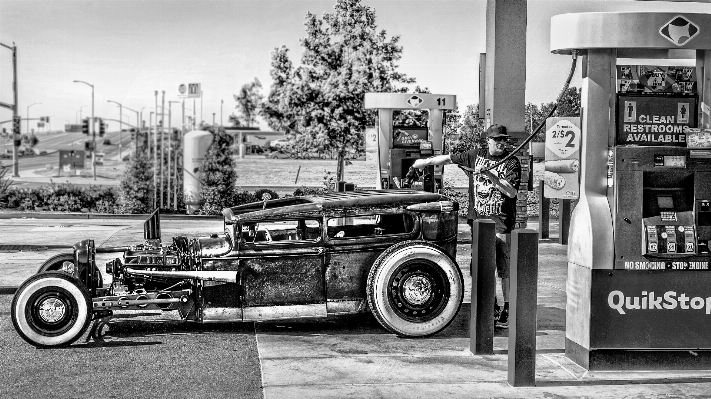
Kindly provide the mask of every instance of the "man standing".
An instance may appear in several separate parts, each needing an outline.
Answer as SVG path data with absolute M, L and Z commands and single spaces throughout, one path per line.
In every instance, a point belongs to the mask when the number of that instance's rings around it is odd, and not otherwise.
M 508 328 L 509 297 L 510 234 L 515 225 L 517 193 L 521 179 L 521 163 L 515 156 L 510 159 L 490 171 L 485 171 L 479 174 L 468 173 L 469 177 L 469 196 L 468 223 L 471 227 L 474 219 L 486 218 L 495 221 L 496 237 L 496 262 L 497 274 L 501 280 L 501 287 L 503 295 L 504 306 L 501 310 L 495 298 L 495 316 L 496 326 L 502 328 Z M 441 165 L 454 163 L 474 170 L 478 172 L 487 169 L 504 159 L 510 153 L 506 148 L 506 141 L 510 138 L 504 125 L 492 125 L 486 130 L 488 149 L 474 149 L 467 152 L 435 156 L 430 158 L 416 160 L 412 167 L 421 169 L 429 165 Z

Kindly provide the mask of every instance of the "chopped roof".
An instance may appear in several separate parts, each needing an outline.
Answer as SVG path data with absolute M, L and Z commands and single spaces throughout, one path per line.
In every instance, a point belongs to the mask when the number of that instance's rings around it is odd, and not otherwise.
M 318 216 L 325 210 L 335 210 L 345 208 L 354 208 L 405 207 L 413 204 L 448 200 L 448 198 L 440 194 L 419 191 L 405 190 L 366 190 L 360 191 L 338 192 L 318 195 L 294 197 L 265 201 L 241 205 L 224 209 L 223 213 L 226 221 L 236 222 L 240 220 L 255 220 L 270 219 L 275 217 Z

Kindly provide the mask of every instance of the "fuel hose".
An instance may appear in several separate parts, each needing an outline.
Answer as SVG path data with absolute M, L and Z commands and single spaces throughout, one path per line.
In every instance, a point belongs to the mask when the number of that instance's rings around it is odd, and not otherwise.
M 547 115 L 532 133 L 510 153 L 501 160 L 493 165 L 473 172 L 475 175 L 487 172 L 498 167 L 508 161 L 512 157 L 514 156 L 535 137 L 546 123 L 546 119 L 550 118 L 557 109 L 562 98 L 569 86 L 575 71 L 577 62 L 577 51 L 573 49 L 572 54 L 573 59 L 568 77 L 553 106 Z M 461 168 L 467 171 L 472 172 L 471 168 Z

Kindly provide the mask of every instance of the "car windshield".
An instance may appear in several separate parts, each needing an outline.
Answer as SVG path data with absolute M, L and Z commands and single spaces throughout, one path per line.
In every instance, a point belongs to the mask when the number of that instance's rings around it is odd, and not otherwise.
M 411 233 L 414 228 L 414 222 L 411 215 L 402 213 L 403 214 L 383 214 L 340 217 L 328 218 L 327 225 L 328 238 L 340 238 L 363 237 L 394 235 Z

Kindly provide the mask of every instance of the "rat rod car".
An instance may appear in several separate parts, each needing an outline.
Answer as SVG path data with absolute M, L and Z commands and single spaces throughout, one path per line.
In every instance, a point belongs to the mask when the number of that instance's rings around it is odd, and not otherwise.
M 223 321 L 258 321 L 336 315 L 371 311 L 380 324 L 395 334 L 407 337 L 429 336 L 443 330 L 456 316 L 463 298 L 463 279 L 455 258 L 458 221 L 458 204 L 439 194 L 406 190 L 371 190 L 269 200 L 223 209 L 224 233 L 198 238 L 174 237 L 169 245 L 160 243 L 160 217 L 156 210 L 144 224 L 144 243 L 124 247 L 96 248 L 92 239 L 75 243 L 73 254 L 58 255 L 46 261 L 35 274 L 18 288 L 11 305 L 12 321 L 19 335 L 33 346 L 46 347 L 69 345 L 83 334 L 92 320 L 112 316 L 115 310 L 149 310 L 178 312 L 184 320 L 200 322 Z M 124 253 L 107 263 L 105 269 L 106 285 L 96 262 L 96 254 Z

